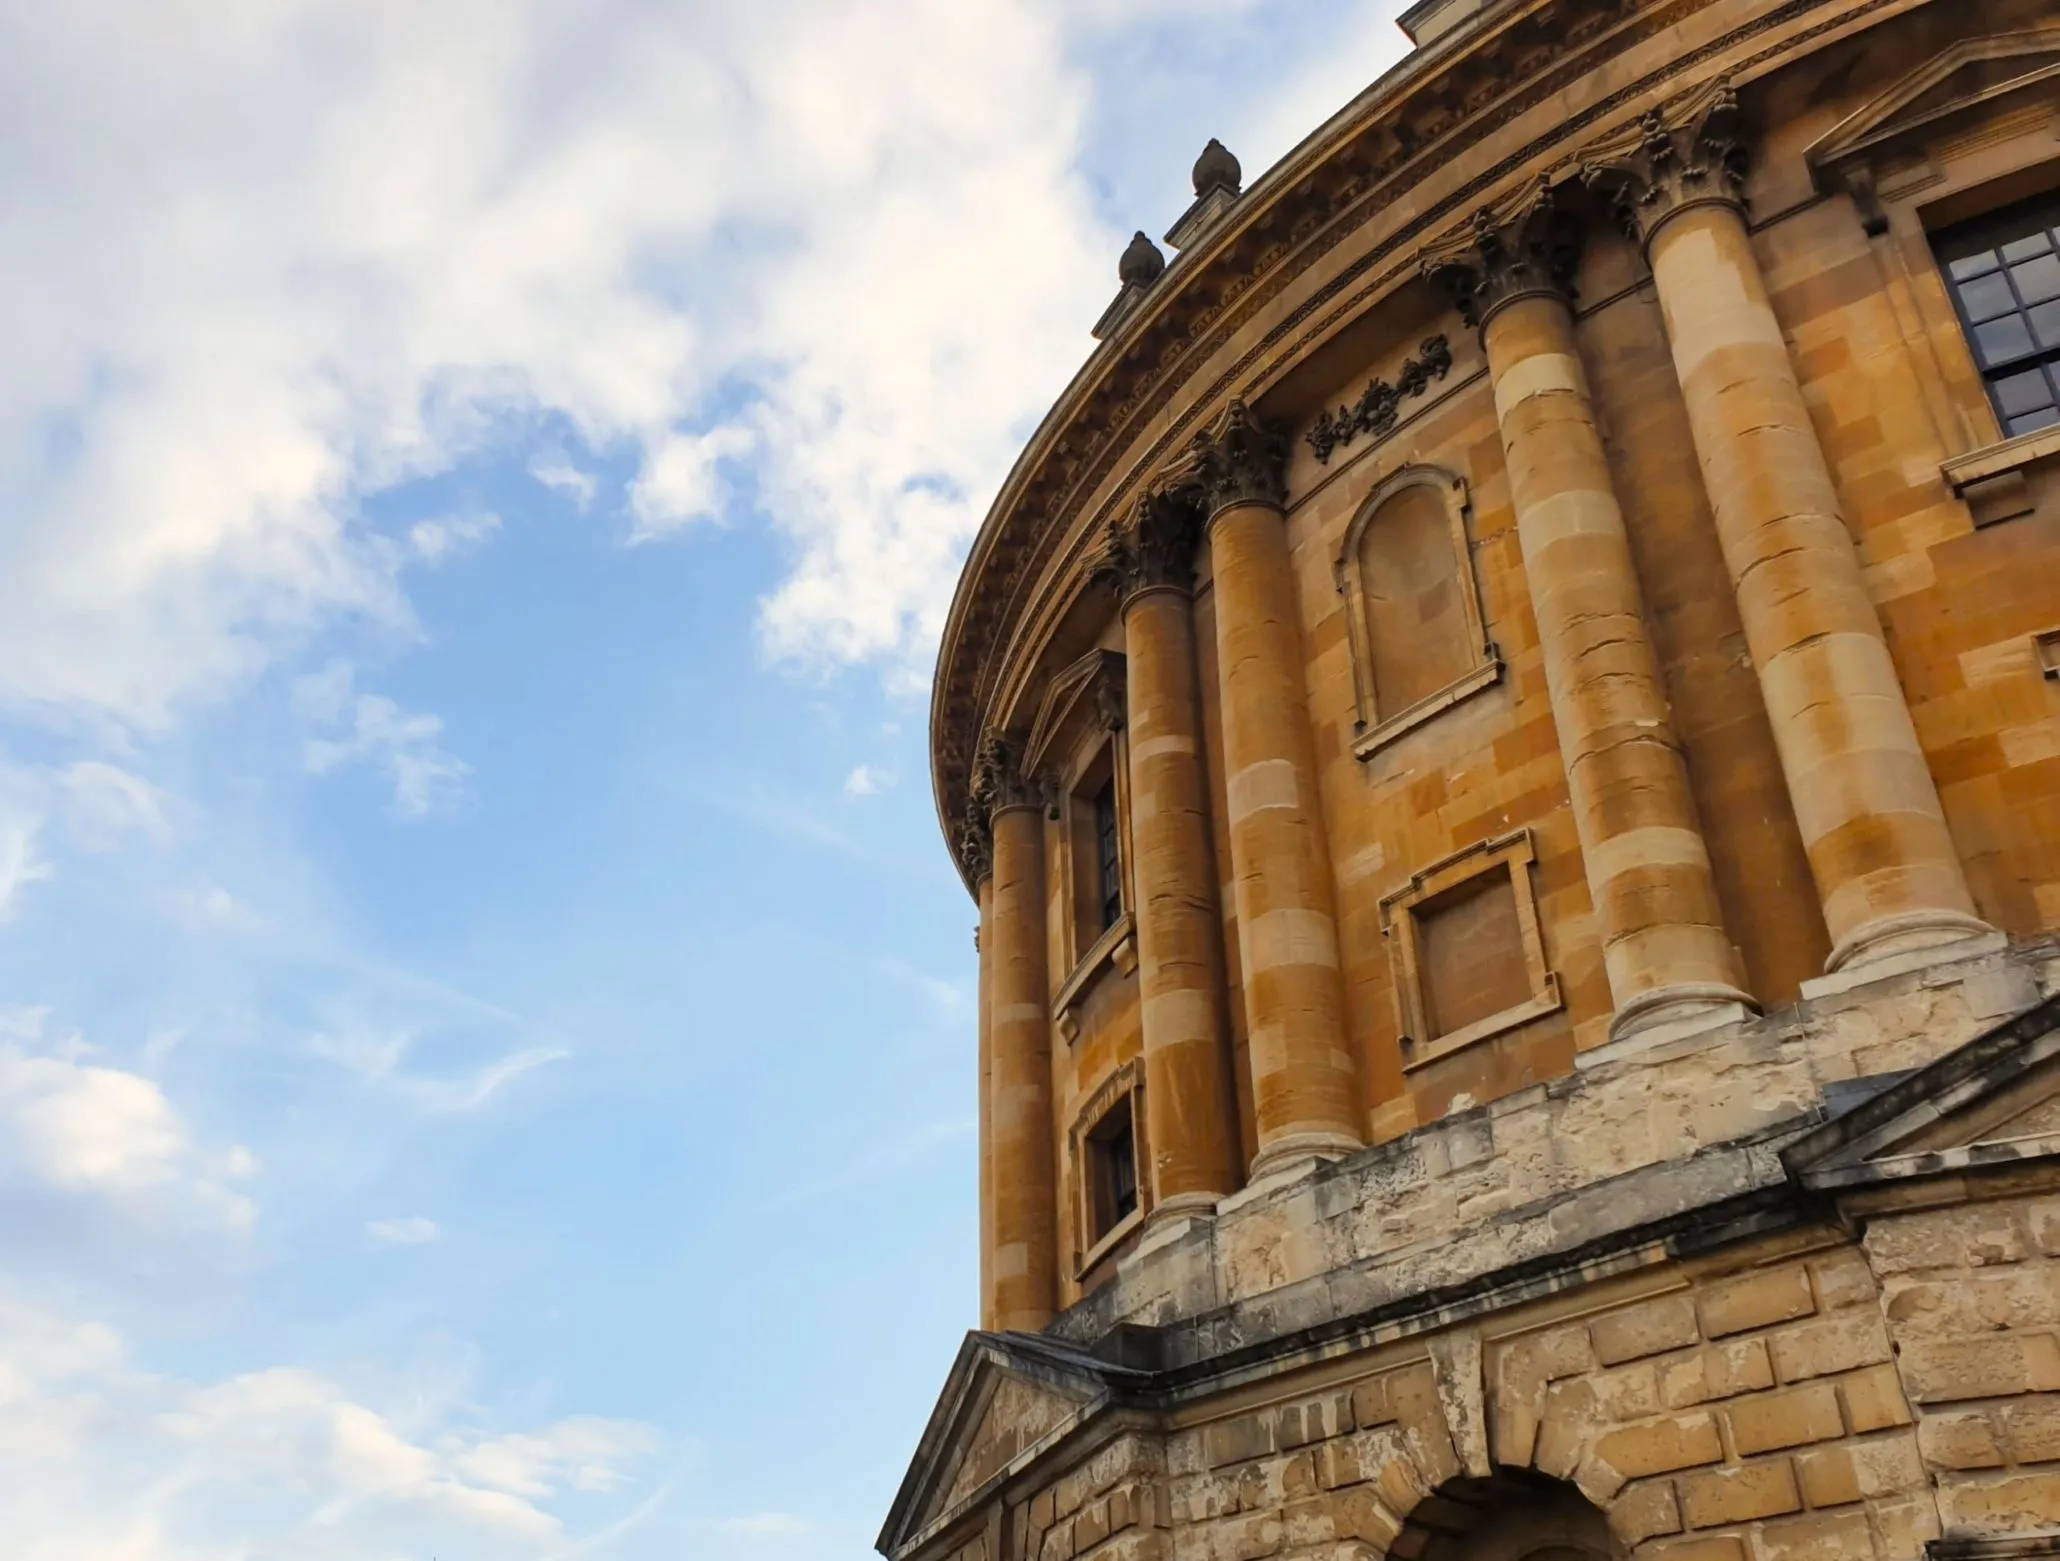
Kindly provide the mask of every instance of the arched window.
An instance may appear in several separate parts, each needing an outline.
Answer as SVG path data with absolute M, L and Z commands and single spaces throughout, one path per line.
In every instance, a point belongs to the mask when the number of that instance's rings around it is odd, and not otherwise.
M 1465 479 L 1441 468 L 1417 465 L 1393 473 L 1372 492 L 1348 529 L 1336 570 L 1339 587 L 1346 597 L 1359 710 L 1355 751 L 1362 758 L 1500 677 L 1502 663 L 1486 637 L 1467 530 L 1469 506 Z

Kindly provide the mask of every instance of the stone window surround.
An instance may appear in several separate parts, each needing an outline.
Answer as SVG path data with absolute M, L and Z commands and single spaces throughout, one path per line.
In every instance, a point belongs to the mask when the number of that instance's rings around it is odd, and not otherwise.
M 1479 585 L 1470 540 L 1471 493 L 1465 477 L 1441 467 L 1411 462 L 1395 469 L 1374 486 L 1347 527 L 1333 573 L 1345 602 L 1357 704 L 1357 733 L 1352 744 L 1355 756 L 1363 760 L 1472 695 L 1500 682 L 1505 668 L 1497 647 L 1487 638 Z M 1452 683 L 1402 710 L 1384 714 L 1377 709 L 1371 635 L 1360 555 L 1365 532 L 1388 502 L 1404 492 L 1419 486 L 1436 490 L 1445 503 L 1460 580 L 1463 611 L 1476 663 Z
M 1399 1032 L 1405 1073 L 1564 1008 L 1564 1001 L 1556 975 L 1548 969 L 1530 869 L 1536 858 L 1532 830 L 1524 828 L 1465 847 L 1415 873 L 1404 887 L 1380 901 L 1380 919 L 1393 970 Z M 1422 986 L 1420 934 L 1414 909 L 1464 884 L 1496 872 L 1507 872 L 1512 883 L 1530 998 L 1448 1034 L 1429 1035 L 1428 1008 Z
M 1069 1046 L 1080 1036 L 1079 1007 L 1106 970 L 1113 968 L 1126 975 L 1136 968 L 1136 955 L 1127 740 L 1120 714 L 1124 695 L 1123 656 L 1098 648 L 1052 677 L 1026 746 L 1025 766 L 1046 777 L 1046 824 L 1057 824 L 1055 843 L 1048 833 L 1048 862 L 1067 913 L 1063 921 L 1063 940 L 1055 943 L 1053 964 L 1068 971 L 1053 997 L 1051 1013 L 1060 1036 Z M 1087 936 L 1081 920 L 1082 871 L 1098 876 L 1098 862 L 1080 862 L 1072 812 L 1088 775 L 1097 771 L 1105 754 L 1115 783 L 1123 912 L 1114 923 Z
M 1091 1093 L 1076 1114 L 1067 1134 L 1068 1164 L 1075 1224 L 1074 1279 L 1081 1282 L 1144 1223 L 1153 1206 L 1150 1150 L 1147 1137 L 1142 1059 L 1134 1059 L 1116 1070 Z M 1098 1239 L 1089 1236 L 1094 1227 L 1090 1139 L 1095 1129 L 1126 1096 L 1131 1110 L 1138 1206 Z

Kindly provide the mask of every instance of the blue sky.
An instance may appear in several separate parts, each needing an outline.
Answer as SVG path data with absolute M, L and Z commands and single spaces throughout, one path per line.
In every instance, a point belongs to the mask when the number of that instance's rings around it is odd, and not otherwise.
M 555 0 L 0 1 L 0 256 L 14 304 L 0 398 L 0 1464 L 0 1527 L 19 1561 L 863 1557 L 975 1303 L 972 911 L 937 838 L 924 754 L 927 676 L 958 560 L 1017 448 L 1081 360 L 1131 229 L 1161 233 L 1185 205 L 1187 166 L 1215 133 L 1256 173 L 1400 56 L 1388 0 L 762 0 L 752 7 Z

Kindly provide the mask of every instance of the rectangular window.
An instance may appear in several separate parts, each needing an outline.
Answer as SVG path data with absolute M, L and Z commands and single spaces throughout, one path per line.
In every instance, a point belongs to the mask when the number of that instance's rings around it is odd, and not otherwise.
M 1094 826 L 1097 852 L 1100 930 L 1105 931 L 1116 924 L 1122 915 L 1121 870 L 1116 791 L 1113 776 L 1094 796 Z
M 1093 1220 L 1092 1243 L 1103 1240 L 1138 1209 L 1138 1181 L 1133 1096 L 1126 1092 L 1088 1133 L 1089 1167 Z
M 2005 434 L 2013 437 L 2060 423 L 2060 198 L 2045 196 L 1940 234 L 1934 243 L 1966 335 Z

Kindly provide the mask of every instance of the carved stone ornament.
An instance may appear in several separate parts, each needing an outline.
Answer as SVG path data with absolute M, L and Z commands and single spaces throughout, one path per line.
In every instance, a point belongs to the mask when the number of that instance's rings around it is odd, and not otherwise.
M 993 871 L 992 833 L 988 818 L 975 797 L 969 795 L 960 826 L 958 840 L 960 853 L 971 882 L 976 886 L 991 876 Z
M 1434 381 L 1443 381 L 1453 364 L 1448 338 L 1440 334 L 1424 340 L 1418 354 L 1404 362 L 1394 385 L 1379 377 L 1373 380 L 1356 403 L 1320 413 L 1305 437 L 1320 464 L 1326 463 L 1335 449 L 1364 434 L 1378 438 L 1390 432 L 1399 423 L 1402 401 L 1422 395 Z
M 1286 498 L 1287 432 L 1280 424 L 1259 419 L 1242 400 L 1233 400 L 1209 431 L 1197 434 L 1191 447 L 1191 470 L 1204 498 L 1204 512 L 1211 518 L 1224 508 L 1243 503 L 1259 503 L 1283 508 Z
M 1038 777 L 1024 774 L 1021 765 L 1021 745 L 1019 739 L 1003 734 L 991 733 L 982 740 L 975 767 L 968 811 L 989 824 L 996 813 L 1010 808 L 1041 805 L 1046 798 Z
M 1199 492 L 1190 486 L 1170 489 L 1155 489 L 1142 496 L 1127 523 L 1111 523 L 1096 574 L 1110 583 L 1124 602 L 1144 590 L 1169 587 L 1188 591 L 1194 584 L 1194 559 L 1202 528 Z
M 1677 213 L 1699 205 L 1722 204 L 1743 210 L 1751 157 L 1737 97 L 1728 84 L 1720 81 L 1669 110 L 1655 111 L 1581 154 L 1581 180 L 1608 201 L 1626 236 L 1646 247 L 1662 224 Z
M 1102 682 L 1095 687 L 1095 701 L 1097 721 L 1103 730 L 1112 733 L 1121 731 L 1126 724 L 1127 716 L 1125 690 L 1113 682 Z
M 1424 272 L 1472 328 L 1480 331 L 1498 310 L 1523 297 L 1547 295 L 1571 301 L 1585 237 L 1580 222 L 1562 208 L 1549 181 L 1541 179 L 1505 204 L 1477 211 L 1465 227 L 1426 253 Z

